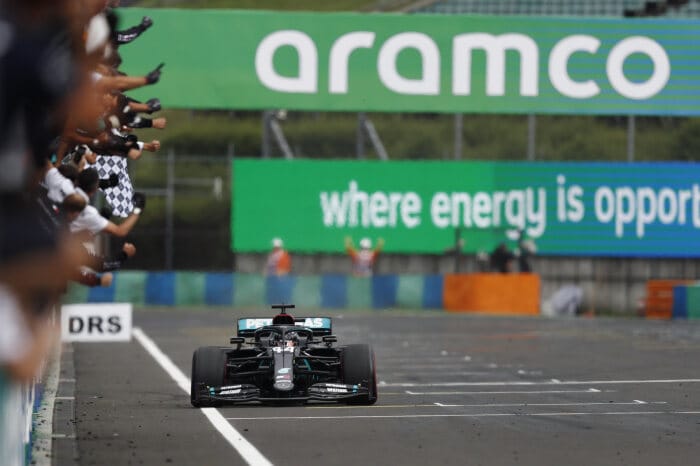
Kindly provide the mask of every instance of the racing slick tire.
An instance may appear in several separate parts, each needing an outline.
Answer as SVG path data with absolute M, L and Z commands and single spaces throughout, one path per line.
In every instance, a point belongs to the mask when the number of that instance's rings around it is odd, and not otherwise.
M 220 404 L 214 401 L 201 400 L 199 394 L 199 384 L 203 383 L 209 386 L 215 386 L 219 387 L 224 385 L 224 379 L 227 356 L 225 348 L 215 347 L 200 347 L 194 352 L 192 360 L 191 387 L 191 403 L 194 407 L 213 406 Z
M 364 344 L 356 344 L 354 345 L 349 345 L 343 349 L 341 357 L 342 376 L 344 384 L 360 384 L 369 388 L 369 393 L 352 399 L 347 401 L 348 404 L 371 405 L 377 402 L 377 389 L 375 363 L 374 353 L 370 345 Z

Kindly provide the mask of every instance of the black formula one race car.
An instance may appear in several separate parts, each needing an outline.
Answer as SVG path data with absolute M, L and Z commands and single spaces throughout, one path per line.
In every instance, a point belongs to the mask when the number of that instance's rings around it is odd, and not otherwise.
M 216 406 L 224 404 L 252 401 L 269 402 L 296 402 L 303 403 L 309 400 L 331 401 L 351 404 L 370 405 L 377 401 L 377 388 L 373 348 L 366 344 L 334 346 L 338 339 L 332 334 L 331 318 L 325 317 L 294 318 L 286 312 L 295 305 L 273 305 L 272 309 L 279 309 L 280 313 L 273 318 L 244 318 L 238 320 L 237 336 L 230 339 L 230 343 L 236 347 L 201 347 L 194 352 L 192 362 L 191 387 L 191 404 L 196 407 Z

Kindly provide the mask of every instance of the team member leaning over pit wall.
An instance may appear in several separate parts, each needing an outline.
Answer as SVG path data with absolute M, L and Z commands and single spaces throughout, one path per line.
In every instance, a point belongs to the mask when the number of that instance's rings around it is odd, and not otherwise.
M 86 162 L 96 163 L 95 151 L 85 150 L 75 158 L 78 143 L 93 144 L 104 153 L 137 159 L 143 150 L 158 150 L 159 142 L 142 143 L 129 130 L 145 127 L 165 128 L 165 120 L 143 118 L 140 113 L 153 114 L 161 109 L 159 99 L 152 99 L 143 104 L 128 99 L 128 107 L 118 119 L 110 118 L 115 111 L 98 104 L 106 92 L 159 82 L 162 65 L 141 77 L 122 77 L 115 71 L 121 60 L 114 52 L 118 46 L 132 41 L 153 24 L 149 18 L 134 28 L 116 33 L 104 14 L 105 0 L 3 0 L 0 16 L 3 31 L 0 64 L 0 466 L 23 466 L 29 462 L 27 439 L 31 439 L 32 409 L 31 396 L 36 378 L 59 337 L 52 315 L 68 282 L 80 267 L 88 264 L 100 270 L 118 267 L 136 251 L 128 242 L 115 257 L 91 256 L 83 245 L 83 234 L 70 233 L 68 225 L 79 226 L 76 230 L 108 231 L 118 236 L 126 236 L 145 206 L 145 196 L 134 196 L 132 218 L 119 225 L 95 217 L 88 195 L 75 188 L 70 179 Z M 107 174 L 99 185 L 104 189 L 114 187 L 115 179 Z M 71 154 L 73 169 L 61 167 L 65 154 Z M 61 136 L 67 134 L 76 140 L 62 141 Z

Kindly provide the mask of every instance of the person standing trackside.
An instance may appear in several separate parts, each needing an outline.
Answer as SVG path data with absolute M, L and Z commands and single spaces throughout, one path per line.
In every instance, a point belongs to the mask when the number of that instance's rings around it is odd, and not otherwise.
M 283 241 L 279 238 L 274 238 L 272 241 L 272 251 L 269 253 L 266 264 L 264 274 L 268 276 L 278 276 L 287 275 L 291 270 L 291 259 L 288 253 L 284 248 Z
M 370 277 L 373 273 L 373 268 L 377 257 L 383 248 L 384 244 L 384 240 L 381 238 L 378 239 L 376 247 L 372 250 L 372 241 L 368 238 L 363 238 L 360 242 L 360 250 L 355 250 L 351 237 L 346 237 L 345 242 L 345 247 L 352 261 L 352 272 L 355 277 Z
M 490 255 L 490 261 L 493 271 L 501 273 L 509 273 L 513 272 L 513 263 L 515 256 L 508 248 L 505 242 L 501 242 Z
M 524 230 L 519 230 L 518 248 L 516 254 L 518 260 L 519 270 L 522 273 L 532 273 L 532 268 L 530 260 L 537 250 L 534 240 L 526 238 Z

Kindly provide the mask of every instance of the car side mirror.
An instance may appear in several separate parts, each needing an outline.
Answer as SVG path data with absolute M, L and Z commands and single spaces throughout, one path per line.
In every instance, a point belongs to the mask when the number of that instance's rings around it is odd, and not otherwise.
M 337 337 L 334 335 L 327 335 L 322 337 L 322 341 L 327 344 L 331 344 L 337 342 Z
M 241 337 L 231 337 L 230 340 L 230 344 L 236 344 L 238 348 L 239 350 L 241 346 L 245 341 L 245 338 Z

